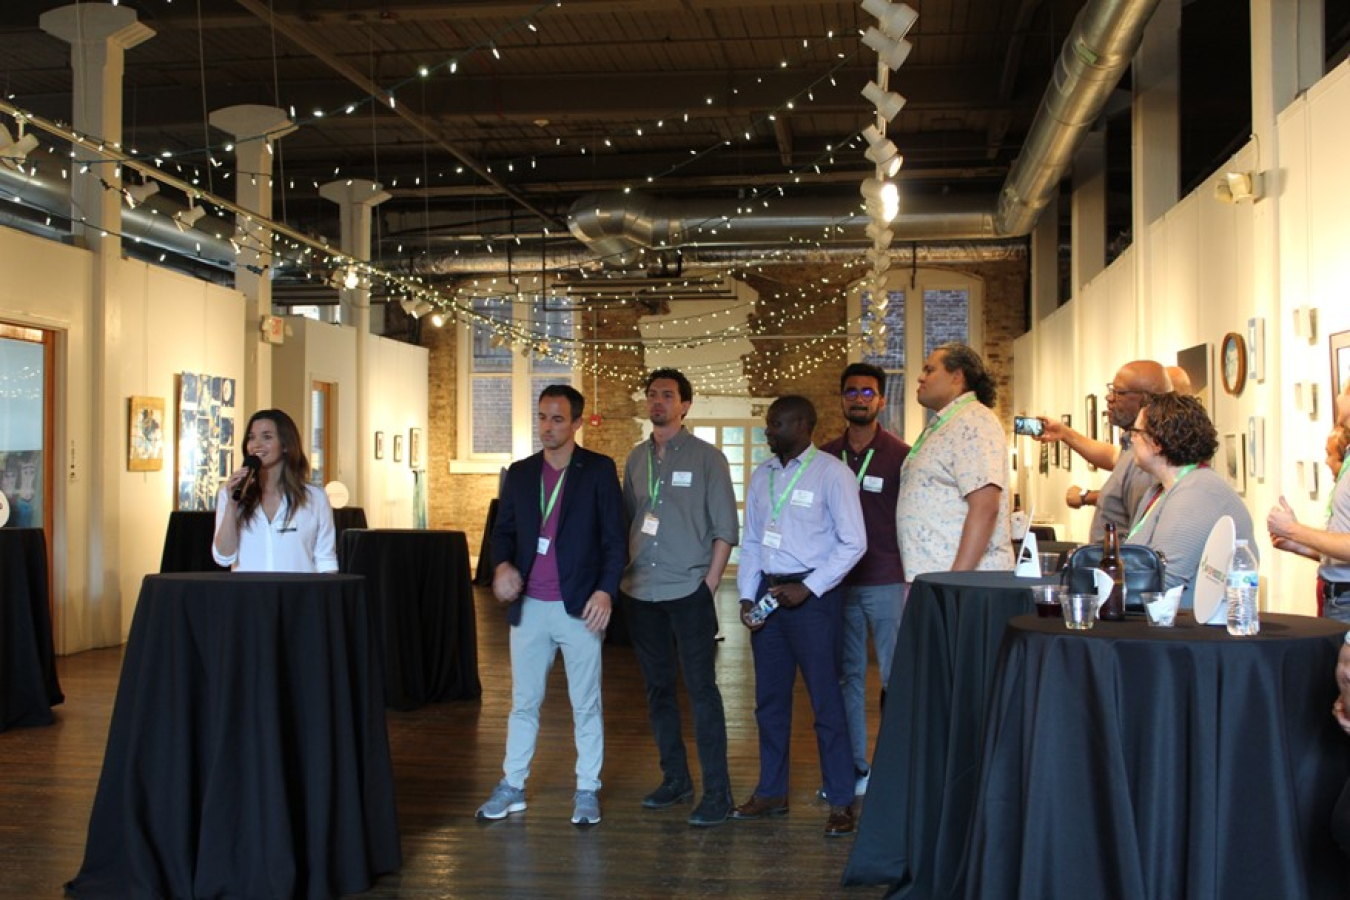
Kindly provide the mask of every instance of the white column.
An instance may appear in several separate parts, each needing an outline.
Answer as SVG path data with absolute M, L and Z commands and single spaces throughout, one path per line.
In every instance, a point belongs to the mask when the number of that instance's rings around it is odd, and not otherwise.
M 272 407 L 272 346 L 261 339 L 260 325 L 263 317 L 272 314 L 271 276 L 274 269 L 272 232 L 257 221 L 272 219 L 274 189 L 272 175 L 274 158 L 272 143 L 296 129 L 284 111 L 278 108 L 259 105 L 238 105 L 214 111 L 208 119 L 211 125 L 231 135 L 235 140 L 236 174 L 236 203 L 255 215 L 236 217 L 243 251 L 239 254 L 235 273 L 235 286 L 247 299 L 244 327 L 246 374 L 243 393 L 244 409 L 251 411 Z
M 379 183 L 361 179 L 328 182 L 320 188 L 321 196 L 339 205 L 340 211 L 342 253 L 354 259 L 368 262 L 370 258 L 372 209 L 390 198 Z M 355 325 L 356 336 L 357 446 L 363 451 L 371 442 L 367 347 L 371 337 L 370 280 L 362 275 L 354 288 L 340 290 L 341 323 Z M 364 452 L 357 452 L 356 468 L 357 499 L 363 505 L 370 494 Z
M 1137 296 L 1137 324 L 1131 345 L 1138 346 L 1150 320 L 1152 259 L 1148 239 L 1150 225 L 1176 204 L 1180 187 L 1179 124 L 1179 40 L 1181 0 L 1161 0 L 1147 26 L 1133 65 L 1134 92 L 1132 126 L 1132 224 Z
M 83 3 L 50 10 L 40 17 L 40 26 L 48 33 L 70 43 L 73 80 L 71 121 L 73 130 L 94 145 L 88 151 L 77 148 L 71 175 L 73 234 L 92 253 L 92 281 L 87 305 L 83 310 L 90 356 L 88 383 L 70 394 L 88 396 L 87 409 L 71 408 L 66 412 L 71 423 L 84 415 L 90 446 L 80 448 L 73 439 L 61 452 L 70 454 L 57 469 L 67 468 L 68 498 L 73 508 L 88 503 L 84 534 L 68 533 L 67 546 L 81 545 L 86 563 L 83 586 L 72 576 L 70 590 L 84 593 L 86 619 L 62 623 L 62 645 L 96 646 L 120 643 L 123 637 L 120 579 L 120 482 L 124 461 L 126 404 L 118 367 L 122 352 L 122 303 L 118 276 L 121 258 L 121 183 L 116 160 L 97 156 L 98 145 L 114 156 L 120 152 L 122 133 L 122 94 L 125 51 L 155 35 L 128 7 Z M 79 172 L 84 162 L 90 163 L 86 173 Z

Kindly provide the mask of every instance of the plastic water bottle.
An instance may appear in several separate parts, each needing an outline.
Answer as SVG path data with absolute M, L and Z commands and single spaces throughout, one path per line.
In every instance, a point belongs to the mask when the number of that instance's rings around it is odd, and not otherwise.
M 1260 630 L 1258 607 L 1258 592 L 1259 580 L 1257 562 L 1245 539 L 1238 539 L 1226 578 L 1227 630 L 1229 634 L 1237 636 L 1249 636 L 1258 634 Z

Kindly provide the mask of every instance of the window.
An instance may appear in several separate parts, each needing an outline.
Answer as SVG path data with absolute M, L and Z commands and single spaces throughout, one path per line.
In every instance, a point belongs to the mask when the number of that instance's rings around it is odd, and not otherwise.
M 309 459 L 311 467 L 310 483 L 321 487 L 333 479 L 331 475 L 337 471 L 334 465 L 333 438 L 336 432 L 333 421 L 337 384 L 313 380 L 311 388 L 311 425 L 309 447 Z
M 500 324 L 499 328 L 476 324 L 461 330 L 459 383 L 462 387 L 458 418 L 457 459 L 452 465 L 453 471 L 494 471 L 502 462 L 527 456 L 539 447 L 535 412 L 539 393 L 549 384 L 575 384 L 573 366 L 575 315 L 570 299 L 537 295 L 530 298 L 513 296 L 475 299 L 474 311 Z M 502 335 L 509 327 L 512 336 Z
M 886 335 L 883 342 L 876 344 L 865 339 L 872 329 L 875 314 L 872 310 L 870 293 L 853 293 L 849 300 L 849 319 L 856 323 L 851 333 L 855 338 L 851 359 L 879 365 L 887 374 L 886 392 L 887 404 L 881 418 L 882 426 L 903 439 L 912 440 L 924 427 L 926 415 L 914 396 L 914 385 L 906 382 L 907 363 L 913 359 L 917 367 L 937 346 L 950 341 L 961 341 L 979 349 L 983 340 L 981 325 L 983 285 L 977 278 L 963 273 L 936 269 L 917 269 L 892 278 L 893 288 L 888 289 L 885 314 Z M 909 298 L 922 298 L 922 303 L 909 303 Z
M 751 475 L 755 468 L 771 455 L 764 438 L 764 425 L 762 419 L 745 420 L 706 421 L 689 425 L 690 431 L 696 436 L 719 448 L 727 459 L 737 507 L 738 520 L 743 531 L 744 523 L 745 497 Z M 732 550 L 730 565 L 737 565 L 739 560 L 739 545 Z
M 51 502 L 49 455 L 51 422 L 48 413 L 48 401 L 51 396 L 51 361 L 52 334 L 41 330 L 0 324 L 0 477 L 0 490 L 5 496 L 9 527 L 45 527 L 49 525 L 47 512 Z

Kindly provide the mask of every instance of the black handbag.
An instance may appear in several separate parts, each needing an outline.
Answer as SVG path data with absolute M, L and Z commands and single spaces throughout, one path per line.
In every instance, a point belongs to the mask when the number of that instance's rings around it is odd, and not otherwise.
M 1126 604 L 1127 610 L 1142 612 L 1144 608 L 1141 594 L 1146 591 L 1164 591 L 1166 562 L 1163 554 L 1145 545 L 1137 544 L 1121 544 L 1120 554 L 1125 570 Z M 1095 593 L 1094 570 L 1098 567 L 1104 548 L 1099 544 L 1089 544 L 1077 548 L 1070 553 L 1062 575 L 1062 581 L 1071 593 Z

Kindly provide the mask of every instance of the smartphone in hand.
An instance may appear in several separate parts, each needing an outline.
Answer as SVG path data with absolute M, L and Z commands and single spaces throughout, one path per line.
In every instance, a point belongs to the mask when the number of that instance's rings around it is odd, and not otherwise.
M 1023 435 L 1035 437 L 1041 436 L 1043 432 L 1043 423 L 1038 417 L 1022 416 L 1014 416 L 1014 433 L 1018 435 Z

